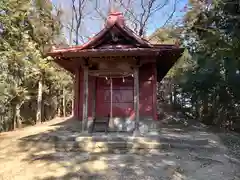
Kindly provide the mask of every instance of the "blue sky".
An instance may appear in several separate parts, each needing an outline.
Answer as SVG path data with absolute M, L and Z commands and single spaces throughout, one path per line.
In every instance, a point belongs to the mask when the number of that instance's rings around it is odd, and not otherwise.
M 88 37 L 93 35 L 100 31 L 101 28 L 103 28 L 104 22 L 100 17 L 94 10 L 94 5 L 93 1 L 96 1 L 94 0 L 87 0 L 87 6 L 85 14 L 87 14 L 84 20 L 81 30 L 81 34 L 84 36 Z M 163 25 L 166 21 L 173 10 L 174 4 L 174 0 L 169 0 L 169 4 L 163 9 L 160 11 L 155 13 L 149 20 L 147 27 L 147 35 L 148 35 L 152 34 L 155 30 L 163 26 Z M 52 0 L 53 4 L 59 7 L 59 5 L 62 9 L 64 13 L 62 18 L 65 23 L 70 22 L 71 16 L 71 0 Z M 184 13 L 182 11 L 185 5 L 187 4 L 188 0 L 177 0 L 177 3 L 176 10 L 172 19 L 171 23 L 175 24 L 175 22 L 183 17 Z M 108 3 L 107 5 L 108 0 L 98 0 L 98 2 L 101 2 L 98 9 L 102 10 L 100 11 L 106 15 L 107 15 L 108 9 Z M 137 11 L 137 4 L 141 0 L 135 0 L 134 3 L 136 3 L 134 7 Z M 64 30 L 65 36 L 69 37 L 66 29 Z M 163 2 L 166 0 L 158 0 Z

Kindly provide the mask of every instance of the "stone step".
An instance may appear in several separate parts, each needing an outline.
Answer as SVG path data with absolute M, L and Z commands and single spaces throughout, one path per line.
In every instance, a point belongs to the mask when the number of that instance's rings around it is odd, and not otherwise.
M 153 140 L 148 140 L 139 138 L 135 138 L 131 140 L 128 140 L 118 139 L 118 141 L 112 140 L 104 141 L 100 141 L 100 139 L 96 139 L 99 141 L 93 141 L 91 137 L 86 138 L 88 137 L 82 138 L 84 137 L 80 137 L 73 141 L 63 142 L 59 141 L 56 145 L 55 147 L 56 151 L 77 151 L 81 152 L 100 153 L 105 153 L 122 152 L 120 151 L 126 152 L 151 151 L 149 150 L 155 149 L 162 150 L 171 149 L 178 148 L 176 149 L 197 150 L 202 150 L 210 152 L 215 152 L 216 148 L 210 145 L 200 145 L 188 144 L 177 142 L 173 142 L 169 143 L 165 142 L 161 142 Z
M 114 134 L 94 133 L 90 136 L 89 134 L 84 135 L 79 133 L 69 135 L 65 133 L 55 134 L 51 136 L 43 136 L 36 138 L 29 137 L 27 141 L 34 141 L 34 144 L 43 143 L 51 145 L 57 151 L 68 151 L 91 152 L 91 153 L 98 152 L 106 153 L 121 152 L 133 152 L 144 151 L 146 152 L 152 150 L 152 149 L 161 150 L 181 149 L 192 150 L 198 151 L 199 150 L 214 151 L 216 148 L 209 143 L 207 139 L 194 138 L 190 136 L 185 136 L 173 137 L 166 134 L 146 136 L 147 137 L 134 137 L 130 135 L 125 134 Z
M 96 123 L 93 130 L 95 132 L 105 132 L 106 125 L 104 124 Z M 90 128 L 89 131 L 90 133 L 92 130 L 92 128 Z
M 208 145 L 209 143 L 208 139 L 200 138 L 188 138 L 176 137 L 172 137 L 161 135 L 157 136 L 159 137 L 149 137 L 150 139 L 154 139 L 160 142 L 169 143 L 169 144 L 174 143 L 178 143 L 192 145 L 197 145 L 201 146 L 204 145 Z
M 208 145 L 209 143 L 208 139 L 202 138 L 194 138 L 176 137 L 172 137 L 165 135 L 158 135 L 142 137 L 136 137 L 124 135 L 122 136 L 121 136 L 101 135 L 93 134 L 95 135 L 89 136 L 71 136 L 73 137 L 67 136 L 69 137 L 61 136 L 57 136 L 53 138 L 58 141 L 73 142 L 77 141 L 78 142 L 84 142 L 82 143 L 89 142 L 110 142 L 108 141 L 117 142 L 140 142 L 147 143 L 145 142 L 158 143 L 165 143 L 169 144 L 176 143 L 191 145 L 197 145 L 199 146 Z

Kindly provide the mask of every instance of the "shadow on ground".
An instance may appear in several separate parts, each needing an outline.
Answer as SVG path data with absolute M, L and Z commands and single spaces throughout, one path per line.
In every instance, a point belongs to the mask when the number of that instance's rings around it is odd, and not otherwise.
M 208 131 L 203 127 L 198 125 L 184 125 L 181 123 L 166 123 L 160 124 L 160 128 L 158 132 L 150 132 L 143 138 L 147 138 L 147 142 L 143 142 L 142 138 L 132 140 L 132 136 L 121 134 L 95 134 L 92 136 L 80 134 L 81 123 L 73 119 L 68 120 L 53 124 L 46 131 L 23 137 L 17 140 L 17 146 L 13 152 L 8 152 L 9 157 L 3 157 L 3 160 L 11 160 L 15 162 L 17 155 L 22 154 L 18 159 L 24 171 L 18 170 L 17 172 L 27 179 L 47 180 L 76 179 L 86 180 L 97 179 L 112 179 L 116 180 L 133 179 L 165 179 L 179 180 L 184 179 L 196 179 L 229 180 L 240 179 L 238 159 L 234 157 L 237 160 L 232 162 L 228 159 L 233 157 L 228 147 L 223 144 L 221 138 Z M 149 145 L 149 141 L 154 141 L 156 146 Z M 95 150 L 84 149 L 90 145 Z M 21 179 L 18 173 L 15 174 L 16 179 Z M 135 143 L 139 146 L 133 150 Z M 90 141 L 86 143 L 86 138 Z M 99 150 L 100 145 L 103 149 Z M 105 141 L 109 142 L 104 144 Z M 129 143 L 134 142 L 134 144 Z

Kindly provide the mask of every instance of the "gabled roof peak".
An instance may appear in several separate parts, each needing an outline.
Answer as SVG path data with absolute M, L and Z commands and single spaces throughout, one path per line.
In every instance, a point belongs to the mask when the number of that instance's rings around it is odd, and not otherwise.
M 108 27 L 110 27 L 114 25 L 115 24 L 117 24 L 122 27 L 125 26 L 125 22 L 124 17 L 122 12 L 117 12 L 117 11 L 115 12 L 110 12 L 107 18 L 105 26 Z

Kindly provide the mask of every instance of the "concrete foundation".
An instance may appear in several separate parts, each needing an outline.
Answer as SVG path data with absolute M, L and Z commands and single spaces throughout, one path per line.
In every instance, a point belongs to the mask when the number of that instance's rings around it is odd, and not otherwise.
M 125 117 L 114 117 L 110 119 L 109 124 L 109 131 L 112 132 L 133 132 L 135 127 L 135 121 L 130 119 L 129 117 L 123 118 Z M 159 121 L 156 121 L 151 118 L 153 117 L 140 117 L 139 122 L 139 130 L 141 134 L 145 134 L 151 131 L 154 131 L 158 129 L 159 125 Z M 88 124 L 88 130 L 91 131 L 91 129 L 93 121 L 89 119 Z M 105 129 L 103 129 L 103 128 L 99 127 L 100 131 Z

